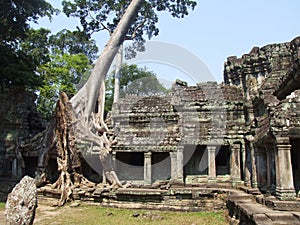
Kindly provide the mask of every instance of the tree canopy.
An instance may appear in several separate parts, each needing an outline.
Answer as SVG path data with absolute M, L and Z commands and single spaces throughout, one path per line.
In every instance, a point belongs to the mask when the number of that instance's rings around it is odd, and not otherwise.
M 31 46 L 22 46 L 22 42 L 28 39 L 28 35 L 34 35 L 29 31 L 30 27 L 29 22 L 37 22 L 37 19 L 44 16 L 48 16 L 50 18 L 53 13 L 57 12 L 46 0 L 29 0 L 25 1 L 21 0 L 4 0 L 0 2 L 0 62 L 1 60 L 0 69 L 0 86 L 21 86 L 34 88 L 40 84 L 40 80 L 34 71 L 40 62 L 38 62 L 36 57 L 39 53 L 36 50 L 42 46 L 36 46 L 34 42 L 31 43 Z M 29 47 L 30 47 L 30 51 L 28 53 Z
M 158 12 L 165 11 L 175 18 L 182 18 L 188 14 L 190 9 L 193 10 L 197 4 L 196 1 L 184 0 L 147 0 L 149 1 L 144 1 L 138 13 L 128 30 L 124 40 L 134 40 L 133 45 L 129 47 L 127 52 L 130 53 L 130 57 L 135 57 L 135 50 L 141 51 L 144 49 L 143 44 L 145 40 L 144 36 L 146 35 L 149 39 L 160 34 L 157 25 L 159 19 Z M 125 10 L 127 8 L 131 1 L 125 0 L 110 1 L 98 0 L 63 0 L 63 10 L 66 15 L 79 18 L 79 19 L 84 31 L 89 34 L 103 30 L 107 30 L 111 34 L 113 33 Z
M 77 90 L 77 86 L 80 82 L 84 74 L 88 71 L 91 66 L 87 56 L 81 53 L 73 54 L 57 52 L 57 53 L 50 56 L 50 61 L 42 65 L 38 69 L 42 82 L 41 86 L 39 89 L 39 95 L 37 100 L 37 104 L 38 110 L 45 118 L 50 118 L 52 114 L 61 91 L 65 92 L 70 98 L 75 94 Z

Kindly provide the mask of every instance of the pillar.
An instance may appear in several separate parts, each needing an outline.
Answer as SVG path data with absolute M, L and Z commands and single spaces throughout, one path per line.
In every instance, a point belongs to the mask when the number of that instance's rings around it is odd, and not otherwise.
M 114 150 L 112 153 L 112 166 L 115 171 L 117 170 L 116 165 L 116 153 Z
M 240 164 L 241 162 L 241 167 L 240 167 L 242 171 L 241 176 L 242 174 L 241 180 L 243 180 L 245 184 L 246 176 L 246 168 L 247 170 L 246 161 L 246 156 L 245 145 L 242 145 L 241 148 L 241 159 Z
M 265 149 L 266 153 L 267 169 L 267 186 L 269 190 L 271 187 L 271 157 L 270 159 L 271 155 L 270 150 L 269 151 L 266 147 Z
M 177 169 L 176 171 L 177 167 L 177 152 L 170 152 L 171 164 L 171 180 L 176 180 L 177 178 Z
M 147 185 L 151 184 L 152 171 L 151 170 L 151 159 L 152 153 L 150 152 L 145 152 L 144 155 L 144 184 Z
M 294 199 L 296 195 L 293 183 L 293 174 L 291 160 L 291 156 L 290 149 L 291 151 L 291 146 L 289 143 L 289 139 L 284 137 L 278 137 L 276 138 L 277 144 L 277 148 L 275 160 L 276 164 L 276 194 L 279 199 L 283 200 L 287 200 Z
M 216 164 L 215 160 L 216 156 L 216 146 L 207 146 L 208 152 L 208 182 L 216 182 Z
M 253 188 L 257 188 L 258 186 L 257 181 L 257 177 L 256 160 L 256 153 L 255 148 L 253 143 L 250 143 L 251 160 L 252 168 L 252 176 L 251 183 Z
M 183 165 L 184 167 L 183 162 L 183 148 L 185 147 L 181 146 L 178 146 L 177 148 L 177 152 L 176 152 L 177 154 L 176 159 L 177 157 L 176 170 L 176 177 L 177 181 L 181 182 L 185 182 L 183 180 Z
M 18 170 L 17 172 L 18 168 L 16 167 L 18 167 L 17 163 L 17 159 L 15 157 L 12 162 L 12 178 L 18 178 Z
M 116 164 L 116 156 L 117 152 L 113 151 L 112 153 L 111 164 L 113 170 L 116 171 L 117 171 Z M 101 168 L 103 169 L 102 177 L 103 175 L 102 183 L 105 184 L 107 183 L 106 176 L 104 169 L 105 168 Z
M 247 142 L 245 154 L 246 161 L 245 164 L 245 175 L 244 180 L 245 178 L 244 182 L 246 186 L 250 186 L 251 184 L 251 172 L 252 168 L 251 157 L 251 150 L 249 146 L 249 142 Z
M 231 147 L 230 164 L 230 168 L 231 180 L 234 186 L 237 182 L 238 184 L 241 180 L 240 171 L 240 144 L 233 144 Z

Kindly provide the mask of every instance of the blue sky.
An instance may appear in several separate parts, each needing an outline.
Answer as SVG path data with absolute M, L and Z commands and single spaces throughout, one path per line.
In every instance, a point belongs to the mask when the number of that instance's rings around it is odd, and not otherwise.
M 159 36 L 151 40 L 166 42 L 182 47 L 195 55 L 204 63 L 205 63 L 216 81 L 221 82 L 223 79 L 223 65 L 228 56 L 235 55 L 239 57 L 251 50 L 255 46 L 261 47 L 268 44 L 276 43 L 287 42 L 300 35 L 300 0 L 253 0 L 249 1 L 233 0 L 221 1 L 223 0 L 199 0 L 196 9 L 183 19 L 176 19 L 165 13 L 160 13 L 159 22 L 158 26 L 160 30 Z M 54 18 L 51 24 L 45 19 L 40 20 L 39 25 L 33 27 L 46 27 L 56 32 L 64 28 L 72 30 L 79 24 L 76 20 L 67 18 L 62 14 Z M 189 78 L 175 68 L 166 67 L 163 65 L 148 64 L 147 66 L 161 77 L 171 80 L 178 78 L 189 81 L 189 85 L 193 83 Z M 100 51 L 106 43 L 108 36 L 106 32 L 104 32 L 94 36 L 97 42 Z M 48 0 L 54 7 L 59 7 L 61 0 Z

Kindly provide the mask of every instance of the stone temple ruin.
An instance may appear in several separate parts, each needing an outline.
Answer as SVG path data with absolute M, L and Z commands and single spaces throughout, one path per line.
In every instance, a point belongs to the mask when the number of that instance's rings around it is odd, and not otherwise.
M 281 199 L 293 199 L 299 194 L 300 186 L 300 172 L 299 168 L 300 152 L 300 97 L 299 93 L 300 81 L 300 38 L 296 38 L 288 43 L 268 45 L 262 48 L 254 47 L 249 54 L 245 54 L 241 58 L 229 57 L 224 66 L 224 84 L 218 84 L 213 82 L 201 83 L 196 86 L 187 86 L 185 82 L 176 81 L 169 95 L 164 97 L 154 96 L 145 97 L 127 96 L 114 108 L 112 116 L 118 143 L 113 148 L 113 154 L 116 170 L 121 179 L 138 181 L 142 184 L 150 184 L 158 180 L 173 180 L 188 184 L 201 183 L 230 182 L 234 185 L 243 183 L 247 186 L 258 187 L 261 191 L 270 193 Z
M 120 180 L 129 181 L 138 186 L 152 186 L 160 182 L 166 181 L 191 187 L 203 184 L 229 184 L 233 186 L 244 186 L 258 189 L 261 193 L 273 195 L 282 200 L 295 200 L 300 194 L 300 58 L 300 36 L 289 42 L 285 43 L 268 45 L 260 48 L 254 47 L 251 51 L 240 58 L 233 56 L 228 58 L 224 65 L 224 81 L 221 85 L 214 82 L 200 83 L 196 86 L 188 86 L 185 82 L 177 80 L 173 85 L 170 93 L 164 96 L 140 96 L 128 95 L 113 107 L 110 124 L 118 143 L 112 147 L 113 164 Z M 37 152 L 33 149 L 22 152 L 24 165 L 18 163 L 18 156 L 13 149 L 17 140 L 7 140 L 8 134 L 13 133 L 19 135 L 14 137 L 29 138 L 29 133 L 37 133 L 42 126 L 32 115 L 33 110 L 25 107 L 32 104 L 21 104 L 29 100 L 17 100 L 13 103 L 19 103 L 21 109 L 15 109 L 22 117 L 15 119 L 0 119 L 0 125 L 2 132 L 0 147 L 0 177 L 7 177 L 18 178 L 26 174 L 33 175 L 37 162 Z M 88 179 L 100 182 L 101 167 L 99 160 L 95 160 L 98 152 L 92 152 L 84 157 L 87 161 L 84 173 Z M 1 92 L 0 110 L 7 109 L 6 91 Z M 55 169 L 55 158 L 51 168 Z M 1 115 L 5 115 L 4 110 Z

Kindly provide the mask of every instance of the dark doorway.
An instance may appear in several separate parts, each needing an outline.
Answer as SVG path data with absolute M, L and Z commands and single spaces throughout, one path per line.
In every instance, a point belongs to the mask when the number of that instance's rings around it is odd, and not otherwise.
M 218 152 L 217 151 L 216 158 L 216 173 L 217 177 L 219 175 L 223 176 L 224 175 L 229 175 L 230 173 L 230 157 L 229 146 L 222 146 Z
M 206 148 L 206 146 L 202 146 L 198 145 L 199 146 L 185 146 L 183 153 L 184 155 L 184 164 L 185 162 L 184 169 L 184 176 L 191 175 L 208 175 L 208 154 Z
M 103 170 L 99 155 L 94 155 L 96 156 L 85 156 L 85 157 L 81 159 L 82 168 L 82 172 L 85 177 L 89 180 L 93 182 L 98 183 L 102 182 L 103 178 Z
M 142 152 L 133 152 L 129 153 L 125 152 L 117 152 L 116 157 L 116 170 L 120 180 L 144 180 L 144 153 Z
M 152 153 L 152 181 L 154 182 L 157 180 L 169 180 L 171 176 L 171 163 L 170 156 L 169 152 L 154 152 L 156 153 Z
M 262 146 L 258 146 L 260 147 L 257 147 L 256 160 L 257 179 L 259 189 L 264 193 L 267 191 L 268 191 L 268 165 L 266 149 Z
M 293 175 L 294 187 L 298 196 L 299 196 L 300 192 L 300 138 L 296 138 L 294 139 L 290 139 L 291 149 L 291 159 L 292 163 Z
M 53 183 L 56 182 L 59 176 L 59 174 L 57 160 L 56 158 L 52 158 L 48 160 L 47 170 L 48 178 L 52 184 Z
M 36 157 L 23 157 L 25 164 L 25 175 L 27 175 L 31 177 L 35 177 L 35 172 L 37 169 L 38 162 L 38 158 Z

